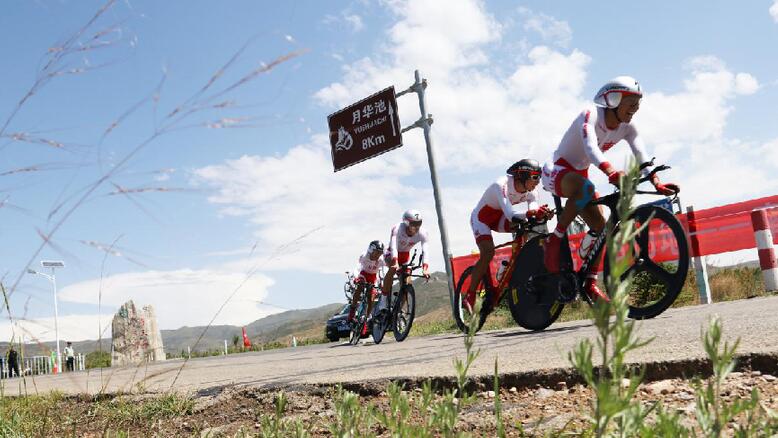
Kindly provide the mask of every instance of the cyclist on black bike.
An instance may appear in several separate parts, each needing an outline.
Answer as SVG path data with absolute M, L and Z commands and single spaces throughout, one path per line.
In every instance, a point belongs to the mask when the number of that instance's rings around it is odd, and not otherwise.
M 422 229 L 422 217 L 419 211 L 411 209 L 404 212 L 402 217 L 402 221 L 392 228 L 390 237 L 389 246 L 386 252 L 386 260 L 388 268 L 387 272 L 384 278 L 382 292 L 384 297 L 388 297 L 391 293 L 392 283 L 395 275 L 400 265 L 408 263 L 410 259 L 410 251 L 417 243 L 421 243 L 421 254 L 419 259 L 422 263 L 422 269 L 424 277 L 429 278 L 429 265 L 426 258 L 427 254 L 427 249 L 428 235 L 425 229 Z
M 529 218 L 543 219 L 553 217 L 547 205 L 538 206 L 535 190 L 539 182 L 541 171 L 539 163 L 532 159 L 523 159 L 510 166 L 506 171 L 507 175 L 500 178 L 486 189 L 479 202 L 471 214 L 471 227 L 480 253 L 479 259 L 474 268 L 467 293 L 465 304 L 472 310 L 475 300 L 475 289 L 495 254 L 495 247 L 492 236 L 491 231 L 510 233 L 512 222 Z
M 355 310 L 360 300 L 361 294 L 364 292 L 370 293 L 371 289 L 367 287 L 368 285 L 375 286 L 378 280 L 377 276 L 379 269 L 386 266 L 383 256 L 384 246 L 379 240 L 373 240 L 369 245 L 366 253 L 360 256 L 358 265 L 354 272 L 359 272 L 355 280 L 357 287 L 353 295 L 348 317 L 350 323 L 354 318 Z M 373 302 L 372 297 L 368 296 L 368 304 L 367 315 L 371 314 Z
M 568 198 L 554 231 L 546 242 L 544 262 L 548 271 L 552 273 L 559 272 L 559 259 L 561 238 L 576 216 L 580 215 L 594 233 L 601 233 L 605 225 L 605 220 L 599 208 L 588 203 L 597 197 L 594 186 L 588 177 L 588 167 L 594 163 L 607 176 L 610 184 L 618 185 L 625 172 L 615 170 L 603 154 L 621 140 L 627 141 L 638 163 L 647 163 L 643 142 L 631 120 L 640 107 L 642 91 L 637 81 L 630 76 L 619 76 L 605 84 L 597 93 L 594 99 L 594 105 L 583 110 L 569 127 L 553 156 L 553 161 L 543 165 L 542 180 L 544 189 L 560 197 Z M 583 290 L 593 299 L 597 297 L 607 300 L 607 296 L 599 289 L 596 282 L 599 259 L 592 264 Z M 679 186 L 671 183 L 663 184 L 655 174 L 651 180 L 658 192 L 664 195 L 671 195 L 679 192 Z M 650 169 L 644 167 L 643 171 L 646 176 Z

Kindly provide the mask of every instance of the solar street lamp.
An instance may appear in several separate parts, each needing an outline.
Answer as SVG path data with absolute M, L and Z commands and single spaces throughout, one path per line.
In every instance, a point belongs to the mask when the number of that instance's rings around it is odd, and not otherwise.
M 49 280 L 53 284 L 54 300 L 54 309 L 55 315 L 54 319 L 55 325 L 55 333 L 57 352 L 57 357 L 56 361 L 58 373 L 62 372 L 61 362 L 60 341 L 58 331 L 58 311 L 57 288 L 55 272 L 55 268 L 64 268 L 65 266 L 64 261 L 52 260 L 42 260 L 40 263 L 43 268 L 51 268 L 51 275 L 45 273 L 36 271 L 30 268 L 26 269 L 29 274 L 35 274 L 43 276 Z

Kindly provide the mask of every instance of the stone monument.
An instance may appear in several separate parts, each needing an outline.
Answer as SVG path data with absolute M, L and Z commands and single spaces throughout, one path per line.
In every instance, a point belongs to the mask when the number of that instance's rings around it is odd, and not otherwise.
M 166 359 L 160 331 L 158 327 L 154 310 L 151 305 L 145 306 L 138 312 L 133 301 L 129 300 L 119 308 L 112 321 L 112 355 L 111 366 L 121 366 L 131 364 L 137 364 L 152 361 L 161 361 Z

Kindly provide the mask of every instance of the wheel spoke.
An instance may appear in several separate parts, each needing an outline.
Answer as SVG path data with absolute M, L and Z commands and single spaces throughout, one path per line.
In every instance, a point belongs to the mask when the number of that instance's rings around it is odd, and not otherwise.
M 659 280 L 663 282 L 667 288 L 674 286 L 674 282 L 675 276 L 653 261 L 646 258 L 643 264 L 644 270 L 656 276 Z
M 621 280 L 622 282 L 626 280 L 629 276 L 635 274 L 640 271 L 640 270 L 637 263 L 635 263 L 625 270 L 625 271 L 621 276 Z
M 649 224 L 647 224 L 636 237 L 636 242 L 638 246 L 639 250 L 636 256 L 643 258 L 647 258 L 649 254 L 649 240 L 648 242 L 650 232 L 649 231 Z

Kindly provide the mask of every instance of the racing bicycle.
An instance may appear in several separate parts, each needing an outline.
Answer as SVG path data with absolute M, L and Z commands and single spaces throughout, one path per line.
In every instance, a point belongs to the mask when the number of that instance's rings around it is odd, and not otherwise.
M 397 271 L 399 279 L 399 288 L 390 294 L 386 309 L 378 309 L 378 306 L 374 306 L 372 332 L 374 342 L 378 344 L 382 341 L 386 332 L 390 327 L 397 342 L 402 342 L 409 335 L 415 316 L 415 290 L 410 281 L 411 278 L 423 278 L 423 275 L 416 275 L 412 272 L 422 267 L 421 259 L 415 266 L 416 250 L 408 263 L 400 265 Z
M 357 282 L 351 289 L 352 296 L 360 284 L 364 286 L 358 303 L 355 309 L 354 318 L 351 324 L 351 331 L 349 341 L 351 345 L 357 345 L 363 337 L 363 333 L 367 333 L 367 327 L 369 323 L 369 320 L 367 312 L 368 304 L 368 299 L 374 299 L 375 297 L 376 285 L 365 282 Z
M 489 314 L 495 309 L 511 287 L 510 283 L 520 250 L 529 239 L 538 234 L 537 227 L 544 227 L 546 220 L 540 221 L 533 219 L 512 222 L 513 240 L 496 246 L 495 249 L 511 246 L 511 254 L 508 260 L 502 260 L 496 278 L 492 275 L 490 262 L 476 289 L 476 296 L 483 298 L 476 331 L 480 330 Z M 468 322 L 472 316 L 471 307 L 466 304 L 470 281 L 475 265 L 465 269 L 459 278 L 454 294 L 455 309 L 454 313 L 456 325 L 463 333 L 467 334 L 469 330 Z M 498 283 L 494 283 L 495 278 Z
M 580 268 L 575 270 L 567 234 L 562 237 L 560 253 L 560 273 L 548 273 L 544 264 L 544 244 L 547 234 L 539 234 L 526 242 L 519 253 L 510 281 L 511 295 L 509 305 L 513 318 L 520 326 L 533 331 L 543 330 L 557 320 L 565 304 L 580 298 L 592 305 L 590 297 L 582 291 L 589 270 L 596 258 L 601 256 L 607 237 L 607 230 L 616 231 L 621 223 L 618 213 L 619 190 L 593 201 L 589 204 L 605 206 L 611 211 L 605 231 L 596 237 L 588 254 L 583 258 Z M 652 318 L 660 314 L 673 304 L 682 288 L 688 272 L 689 256 L 686 234 L 680 222 L 672 212 L 654 202 L 638 206 L 631 214 L 635 227 L 642 227 L 637 235 L 631 248 L 620 248 L 621 252 L 628 258 L 629 266 L 619 280 L 624 281 L 629 275 L 633 275 L 633 284 L 628 291 L 629 317 L 635 319 Z M 644 177 L 638 178 L 638 184 L 649 181 L 653 175 L 671 167 L 664 165 L 657 166 Z M 671 252 L 676 260 L 664 263 L 656 260 L 662 252 Z M 606 248 L 604 272 L 606 286 L 610 275 L 608 256 Z M 655 191 L 645 191 L 638 190 L 636 194 L 662 195 Z M 561 200 L 554 196 L 557 212 L 561 212 Z M 653 165 L 653 160 L 642 167 Z M 607 290 L 610 296 L 616 291 Z

